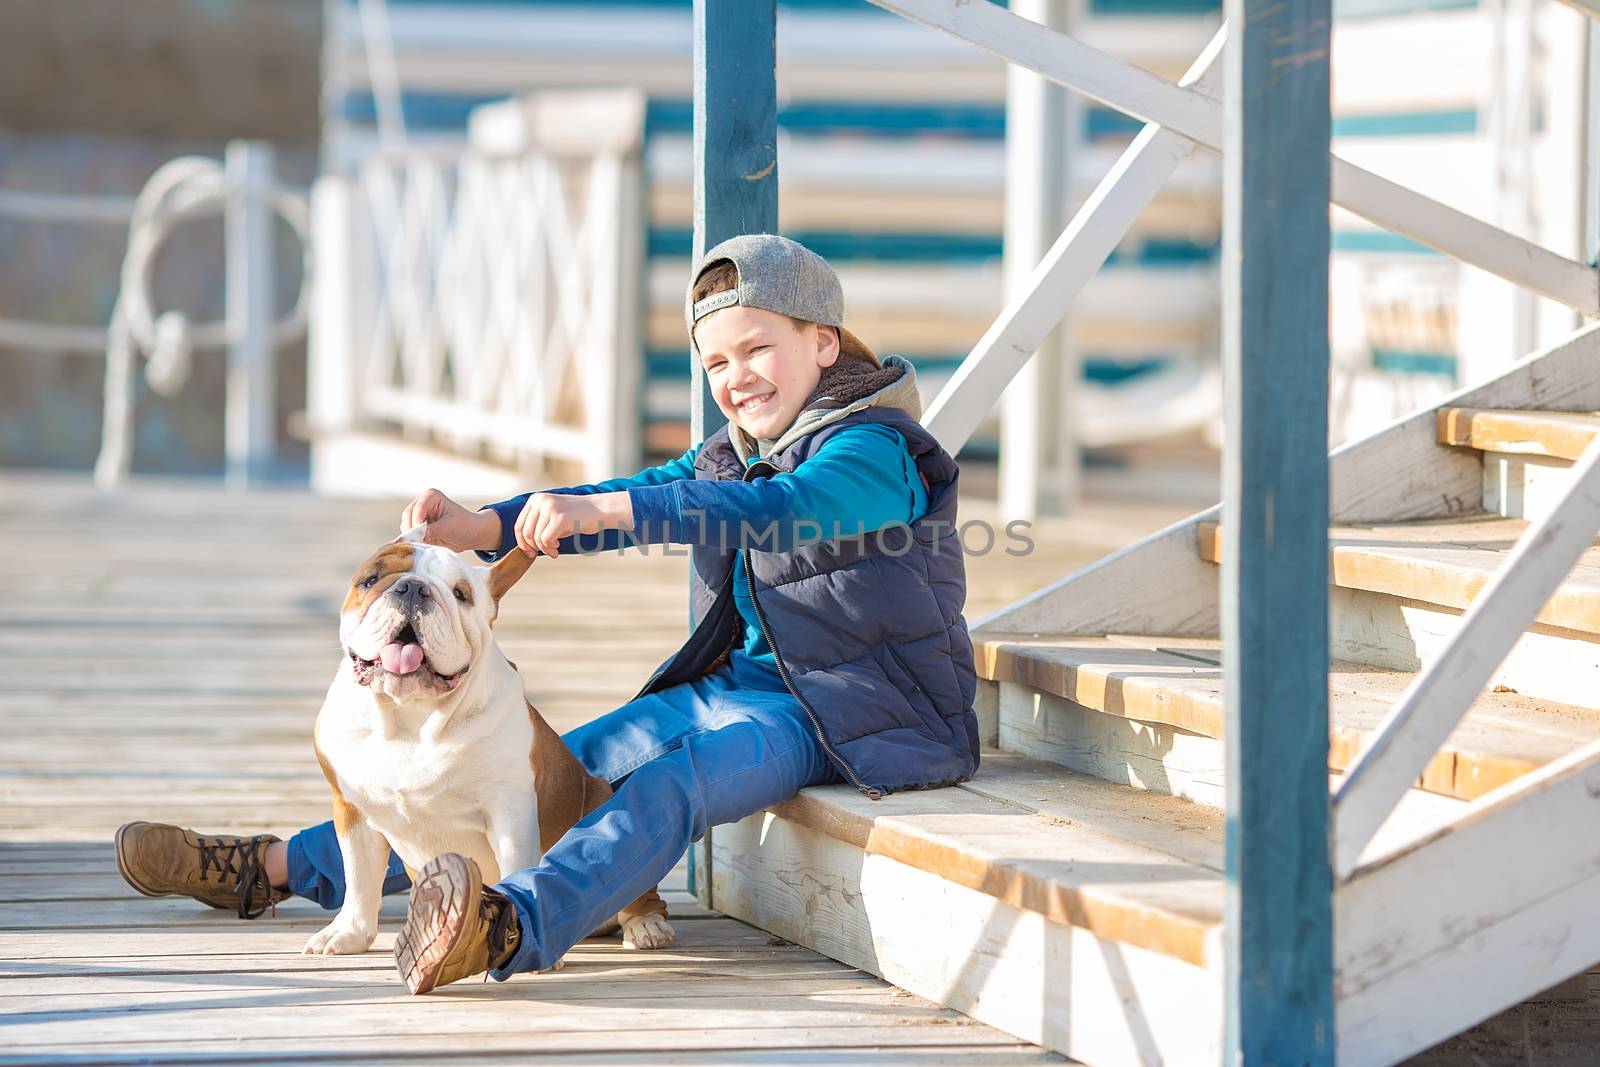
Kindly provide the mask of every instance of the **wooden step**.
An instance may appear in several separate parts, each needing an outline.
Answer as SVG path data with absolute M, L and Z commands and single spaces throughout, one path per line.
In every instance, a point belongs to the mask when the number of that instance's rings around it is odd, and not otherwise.
M 1503 564 L 1528 524 L 1525 520 L 1478 515 L 1451 520 L 1379 525 L 1337 526 L 1330 529 L 1331 645 L 1333 656 L 1356 663 L 1414 672 L 1435 660 L 1459 627 L 1461 614 Z M 1600 701 L 1600 547 L 1591 547 L 1536 616 L 1536 625 L 1520 640 L 1489 683 L 1522 694 L 1591 708 Z M 1219 564 L 1223 553 L 1219 526 L 1213 522 L 1199 528 L 1199 551 L 1203 559 Z
M 1016 697 L 1002 688 L 999 711 L 1000 747 L 1110 778 L 1220 806 L 1224 708 L 1220 654 L 1216 640 L 1185 638 L 1060 636 L 980 631 L 973 634 L 980 677 L 1059 698 L 1052 701 Z M 1513 693 L 1485 692 L 1435 756 L 1417 784 L 1422 790 L 1463 800 L 1475 799 L 1600 737 L 1600 712 Z M 1330 673 L 1330 769 L 1346 769 L 1416 675 L 1412 672 L 1379 668 L 1335 660 Z
M 1372 591 L 1457 609 L 1466 609 L 1489 579 L 1498 572 L 1528 524 L 1525 520 L 1477 516 L 1445 521 L 1363 526 L 1334 526 L 1329 530 L 1331 582 L 1339 587 Z M 1600 636 L 1600 548 L 1599 544 L 1587 551 L 1536 618 L 1541 623 Z M 1218 524 L 1205 524 L 1199 533 L 1202 558 L 1221 564 L 1222 540 Z
M 1465 407 L 1445 407 L 1436 412 L 1439 443 L 1488 452 L 1576 460 L 1600 429 L 1600 413 L 1484 409 Z
M 1600 429 L 1600 413 L 1480 409 L 1482 408 L 1441 408 L 1437 414 L 1437 434 L 1439 443 L 1482 451 L 1482 506 L 1486 511 L 1512 518 L 1537 519 L 1553 509 L 1569 487 L 1573 464 Z
M 1169 796 L 1126 789 L 1045 762 L 989 751 L 974 781 L 950 788 L 894 794 L 874 803 L 844 785 L 808 789 L 772 810 L 712 831 L 712 906 L 1024 1038 L 1088 1062 L 1217 1063 L 1221 1031 L 1220 930 L 1224 897 L 1221 813 Z

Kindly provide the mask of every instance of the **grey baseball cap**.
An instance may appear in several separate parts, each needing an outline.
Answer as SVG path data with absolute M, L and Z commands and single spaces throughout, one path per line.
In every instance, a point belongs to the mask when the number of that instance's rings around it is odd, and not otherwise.
M 699 354 L 694 342 L 694 327 L 698 320 L 721 308 L 737 305 L 760 308 L 804 320 L 843 328 L 843 296 L 841 282 L 832 267 L 819 255 L 797 242 L 779 235 L 762 233 L 741 235 L 725 240 L 706 252 L 694 266 L 684 304 L 692 351 Z M 738 273 L 737 287 L 693 303 L 694 284 L 706 266 L 722 259 L 734 262 Z

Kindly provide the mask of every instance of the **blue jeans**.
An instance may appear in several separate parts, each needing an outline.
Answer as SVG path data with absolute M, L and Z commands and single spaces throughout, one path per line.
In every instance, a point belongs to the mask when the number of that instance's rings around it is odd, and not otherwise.
M 617 787 L 613 797 L 579 821 L 544 856 L 540 865 L 509 874 L 494 887 L 513 901 L 522 931 L 519 949 L 507 966 L 489 972 L 499 981 L 516 972 L 546 970 L 580 940 L 665 877 L 709 826 L 736 821 L 795 795 L 803 787 L 842 780 L 825 755 L 807 715 L 784 686 L 775 668 L 735 650 L 729 661 L 704 677 L 643 696 L 562 736 L 584 767 Z M 343 867 L 332 822 L 294 834 L 287 847 L 290 890 L 335 910 L 344 898 Z M 383 892 L 403 892 L 410 884 L 399 858 L 391 853 Z

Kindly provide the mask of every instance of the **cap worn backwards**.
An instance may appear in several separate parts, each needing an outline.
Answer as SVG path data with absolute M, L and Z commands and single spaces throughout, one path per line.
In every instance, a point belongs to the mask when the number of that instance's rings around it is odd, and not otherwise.
M 804 321 L 843 327 L 843 292 L 838 276 L 823 258 L 796 241 L 774 234 L 742 234 L 724 241 L 707 251 L 695 265 L 684 305 L 691 346 L 698 357 L 699 353 L 694 341 L 694 327 L 698 320 L 721 308 L 737 305 L 760 308 Z M 738 273 L 737 287 L 708 296 L 697 303 L 693 300 L 694 282 L 707 266 L 719 260 L 733 261 Z

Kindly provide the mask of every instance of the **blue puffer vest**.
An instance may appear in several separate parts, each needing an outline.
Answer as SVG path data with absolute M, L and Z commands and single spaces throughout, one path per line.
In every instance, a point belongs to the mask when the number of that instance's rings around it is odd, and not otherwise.
M 912 415 L 894 407 L 865 407 L 830 422 L 745 468 L 724 426 L 705 440 L 695 459 L 696 480 L 752 479 L 796 469 L 835 432 L 862 423 L 883 423 L 902 433 L 928 486 L 929 510 L 915 523 L 776 552 L 745 547 L 745 570 L 762 624 L 787 685 L 805 709 L 829 757 L 846 779 L 872 798 L 895 791 L 952 784 L 969 779 L 978 767 L 980 742 L 973 702 L 977 685 L 973 649 L 964 618 L 965 568 L 956 526 L 958 465 Z M 732 586 L 736 545 L 693 546 L 692 633 L 684 645 L 658 668 L 639 695 L 698 678 L 713 668 L 738 638 Z

